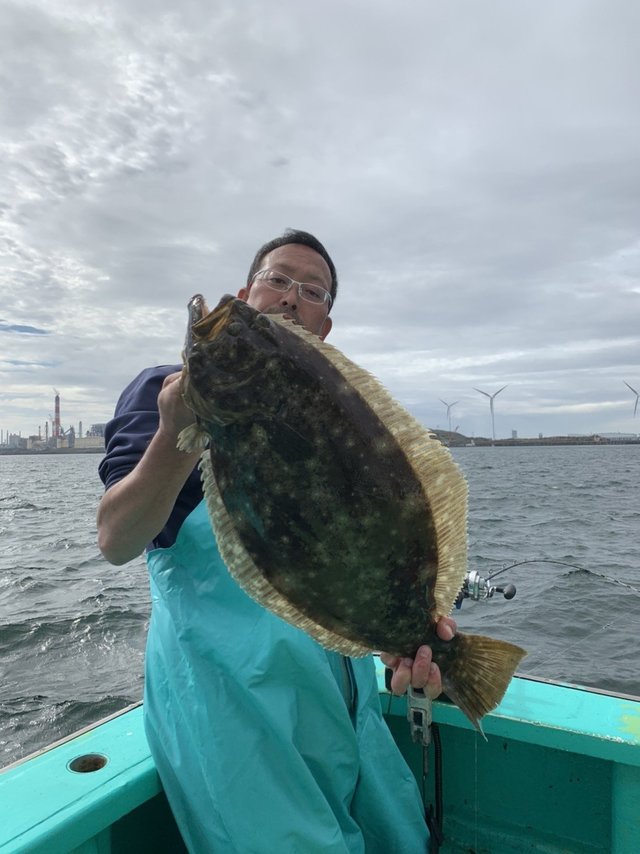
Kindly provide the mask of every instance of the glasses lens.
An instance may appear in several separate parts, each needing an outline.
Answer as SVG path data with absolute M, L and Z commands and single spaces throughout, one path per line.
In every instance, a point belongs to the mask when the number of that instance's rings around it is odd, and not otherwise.
M 258 274 L 258 278 L 262 280 L 270 287 L 275 290 L 282 292 L 286 292 L 291 288 L 293 281 L 285 275 L 273 270 L 267 269 Z
M 300 294 L 303 299 L 315 304 L 323 304 L 328 296 L 328 292 L 321 287 L 312 285 L 311 284 L 301 283 L 300 288 Z

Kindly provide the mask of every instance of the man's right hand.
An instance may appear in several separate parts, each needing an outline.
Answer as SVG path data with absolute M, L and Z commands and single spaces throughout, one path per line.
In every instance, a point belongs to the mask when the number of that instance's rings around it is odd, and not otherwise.
M 168 375 L 164 380 L 158 399 L 158 406 L 160 418 L 160 429 L 169 437 L 177 438 L 180 432 L 195 421 L 194 413 L 186 406 L 182 397 L 182 386 L 181 382 L 182 372 L 179 371 Z

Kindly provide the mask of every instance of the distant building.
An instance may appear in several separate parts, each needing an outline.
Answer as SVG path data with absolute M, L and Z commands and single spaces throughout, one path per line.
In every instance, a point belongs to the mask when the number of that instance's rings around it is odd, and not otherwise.
M 31 450 L 42 450 L 47 446 L 40 435 L 32 435 L 27 438 L 26 443 L 26 449 Z
M 104 449 L 104 436 L 96 436 L 88 434 L 81 438 L 76 437 L 75 442 L 75 449 L 99 448 Z
M 511 433 L 511 437 L 512 439 L 516 439 L 518 438 L 518 434 L 517 430 L 513 429 L 512 429 Z
M 602 439 L 606 439 L 610 442 L 627 442 L 638 438 L 639 434 L 631 433 L 600 433 L 599 435 Z
M 91 436 L 96 437 L 94 436 L 104 437 L 104 433 L 106 425 L 106 423 L 99 423 L 92 425 L 90 430 L 86 432 L 86 436 Z

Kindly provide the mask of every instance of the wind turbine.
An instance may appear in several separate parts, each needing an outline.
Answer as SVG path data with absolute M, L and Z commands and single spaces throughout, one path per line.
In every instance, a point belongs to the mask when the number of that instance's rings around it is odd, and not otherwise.
M 449 428 L 449 432 L 452 432 L 451 425 L 451 416 L 450 414 L 452 407 L 456 405 L 458 401 L 448 404 L 445 400 L 439 399 L 447 408 L 447 415 Z
M 473 389 L 489 398 L 492 424 L 492 441 L 495 442 L 495 431 L 494 408 L 494 399 L 500 392 L 504 390 L 507 386 L 505 385 L 493 394 L 488 393 L 475 387 Z
M 638 406 L 638 401 L 640 397 L 640 393 L 629 384 L 625 381 L 623 381 L 628 388 L 634 393 L 636 397 L 633 416 L 634 415 L 635 418 L 637 412 Z

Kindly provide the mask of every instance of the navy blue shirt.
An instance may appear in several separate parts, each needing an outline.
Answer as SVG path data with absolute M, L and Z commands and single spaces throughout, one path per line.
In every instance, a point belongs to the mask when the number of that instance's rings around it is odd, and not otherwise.
M 113 419 L 105 427 L 105 442 L 106 454 L 100 463 L 98 472 L 107 490 L 132 471 L 145 452 L 159 425 L 159 415 L 157 401 L 164 379 L 170 374 L 182 369 L 182 365 L 164 365 L 143 370 L 124 390 L 117 403 Z M 199 471 L 195 467 L 178 496 L 173 510 L 164 528 L 146 548 L 165 548 L 172 545 L 183 522 L 202 499 L 203 495 Z

